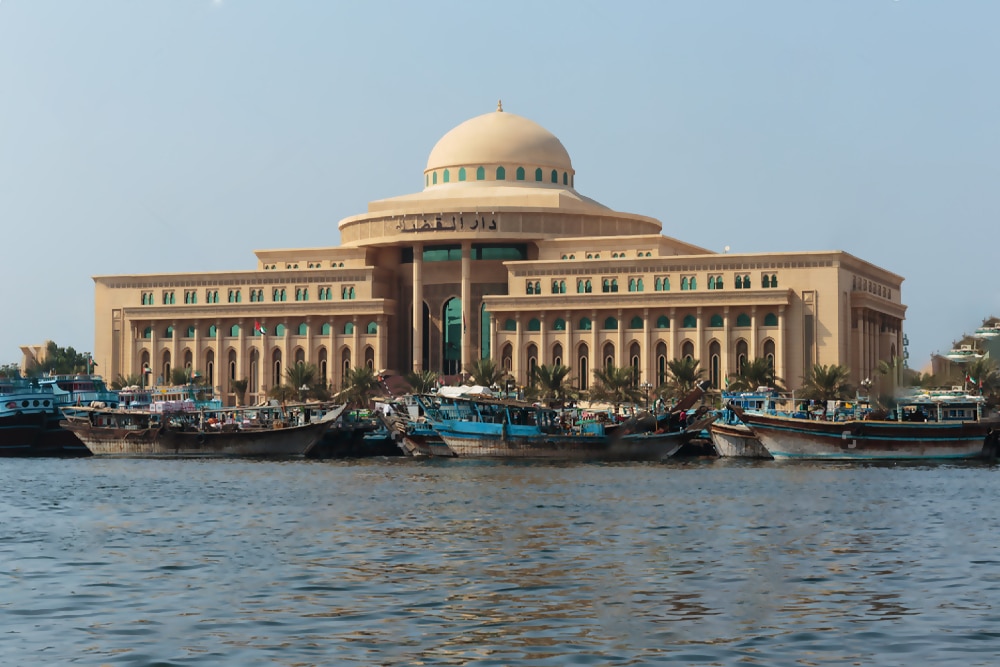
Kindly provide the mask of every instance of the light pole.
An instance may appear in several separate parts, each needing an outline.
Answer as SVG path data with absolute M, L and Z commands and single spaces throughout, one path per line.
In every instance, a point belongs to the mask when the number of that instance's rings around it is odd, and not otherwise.
M 645 408 L 648 413 L 649 407 L 649 392 L 652 386 L 649 382 L 643 382 L 640 386 L 644 393 L 645 401 Z

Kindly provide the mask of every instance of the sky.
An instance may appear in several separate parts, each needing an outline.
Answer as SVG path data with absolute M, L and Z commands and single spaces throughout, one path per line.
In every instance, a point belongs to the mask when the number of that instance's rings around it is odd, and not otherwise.
M 560 138 L 572 158 L 578 191 L 614 209 L 658 218 L 665 234 L 709 249 L 739 252 L 843 250 L 904 277 L 909 364 L 917 370 L 1000 310 L 997 222 L 1000 218 L 1000 38 L 1000 2 L 965 0 L 668 1 L 334 2 L 319 0 L 0 0 L 0 215 L 7 285 L 0 295 L 0 364 L 20 362 L 20 346 L 45 342 L 91 352 L 95 336 L 93 275 L 254 269 L 258 249 L 337 246 L 339 219 L 364 212 L 370 201 L 422 190 L 425 162 L 436 141 L 454 126 L 497 107 L 530 118 Z

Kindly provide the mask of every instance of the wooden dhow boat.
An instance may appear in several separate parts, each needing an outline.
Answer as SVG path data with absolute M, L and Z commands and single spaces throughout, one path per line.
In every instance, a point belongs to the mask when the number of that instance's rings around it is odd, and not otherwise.
M 64 409 L 63 427 L 73 432 L 95 456 L 172 457 L 303 457 L 318 442 L 343 411 L 345 406 L 341 405 L 328 411 L 318 420 L 299 423 L 290 419 L 287 413 L 278 406 L 265 406 L 179 412 L 165 412 L 85 407 Z
M 470 458 L 538 459 L 567 461 L 658 461 L 671 457 L 685 444 L 699 435 L 716 416 L 704 412 L 696 419 L 681 421 L 680 416 L 700 400 L 708 385 L 707 381 L 687 395 L 670 413 L 658 416 L 645 413 L 620 424 L 608 425 L 598 421 L 567 423 L 559 411 L 522 402 L 487 398 L 455 399 L 466 401 L 470 416 L 459 419 L 447 418 L 433 422 L 433 426 L 455 456 Z
M 1000 422 L 983 418 L 984 402 L 982 397 L 967 395 L 960 391 L 919 394 L 902 400 L 895 409 L 883 419 L 863 418 L 861 413 L 832 419 L 801 418 L 748 411 L 733 405 L 729 406 L 742 422 L 749 426 L 773 458 L 779 459 L 884 460 L 961 459 L 985 458 L 994 455 Z

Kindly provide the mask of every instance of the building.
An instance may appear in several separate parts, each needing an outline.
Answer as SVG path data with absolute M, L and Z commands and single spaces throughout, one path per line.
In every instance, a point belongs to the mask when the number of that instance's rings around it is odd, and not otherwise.
M 352 366 L 458 374 L 478 358 L 491 357 L 506 368 L 518 384 L 525 384 L 534 365 L 564 363 L 583 389 L 592 381 L 592 369 L 610 364 L 639 368 L 641 382 L 657 386 L 665 377 L 667 360 L 688 356 L 697 358 L 717 387 L 746 360 L 768 357 L 789 386 L 795 387 L 812 363 L 848 365 L 856 381 L 871 375 L 878 362 L 898 355 L 902 347 L 901 277 L 842 251 L 721 254 L 663 235 L 658 219 L 612 210 L 576 191 L 572 159 L 558 138 L 534 122 L 497 107 L 496 111 L 465 121 L 440 138 L 429 155 L 420 192 L 371 202 L 366 212 L 340 221 L 340 247 L 256 251 L 256 268 L 247 271 L 95 276 L 95 359 L 111 378 L 148 371 L 152 378 L 167 378 L 175 365 L 198 371 L 232 401 L 231 380 L 248 378 L 250 401 L 282 381 L 286 367 L 299 361 L 311 363 L 336 388 Z

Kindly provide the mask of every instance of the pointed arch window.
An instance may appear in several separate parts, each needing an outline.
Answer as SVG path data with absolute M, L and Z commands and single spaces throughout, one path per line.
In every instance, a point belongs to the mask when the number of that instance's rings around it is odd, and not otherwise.
M 685 291 L 689 290 L 689 279 L 686 277 L 682 277 L 681 281 L 681 285 L 680 290 Z
M 304 322 L 299 324 L 297 332 L 299 336 L 303 336 L 308 334 L 308 325 Z
M 218 330 L 216 325 L 210 325 L 208 329 L 208 337 L 213 338 L 217 336 L 217 332 Z
M 193 326 L 188 326 L 186 330 L 185 338 L 194 338 L 195 334 L 195 327 Z
M 553 169 L 551 172 L 551 182 L 555 184 L 558 184 L 559 180 L 558 170 Z
M 519 166 L 516 171 L 516 180 L 521 181 L 525 181 L 525 170 L 523 166 Z
M 543 170 L 540 168 L 536 168 L 535 173 L 535 182 L 539 182 L 543 181 Z
M 449 183 L 450 181 L 450 170 L 446 168 L 443 172 L 443 183 Z
M 278 324 L 275 328 L 275 335 L 277 336 L 281 336 L 285 335 L 286 331 L 286 326 L 283 324 Z
M 324 323 L 321 327 L 321 335 L 328 335 L 332 332 L 331 331 L 332 328 L 330 323 Z
M 240 332 L 240 326 L 235 324 L 231 326 L 230 331 L 230 335 L 231 337 L 235 337 L 239 336 Z
M 477 181 L 485 180 L 485 168 L 482 166 L 478 166 L 476 173 L 476 177 Z
M 466 169 L 463 167 L 461 167 L 458 172 L 458 181 L 462 182 L 466 181 Z
M 352 335 L 354 333 L 355 329 L 354 324 L 350 322 L 349 322 L 345 324 L 344 329 L 344 334 L 348 335 Z
M 437 184 L 438 180 L 437 172 L 436 171 L 432 173 L 432 184 L 435 185 Z
M 504 166 L 500 166 L 496 168 L 496 180 L 506 180 L 506 172 Z
M 370 321 L 367 325 L 366 331 L 368 335 L 373 335 L 378 333 L 378 325 L 376 321 Z

